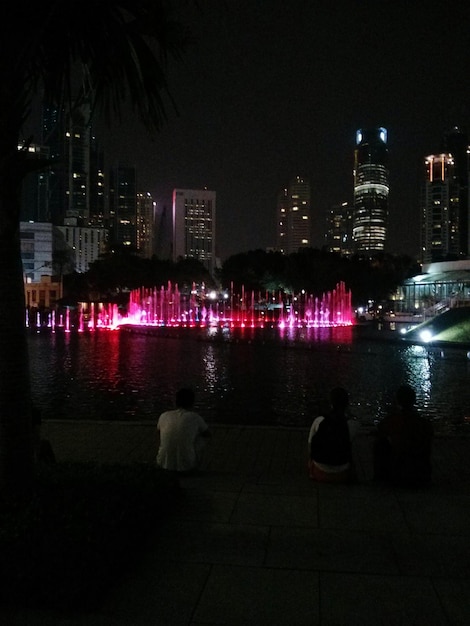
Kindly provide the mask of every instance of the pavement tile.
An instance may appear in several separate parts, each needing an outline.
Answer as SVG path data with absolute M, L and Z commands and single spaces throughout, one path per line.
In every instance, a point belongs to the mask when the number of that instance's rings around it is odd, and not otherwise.
M 451 535 L 423 535 L 398 533 L 400 534 L 390 534 L 390 539 L 396 554 L 400 572 L 406 575 L 431 576 L 458 578 L 470 578 L 470 542 L 466 537 Z
M 241 491 L 247 480 L 246 474 L 237 474 L 220 471 L 213 471 L 205 470 L 192 475 L 184 476 L 180 478 L 181 487 L 186 490 L 194 489 L 202 489 L 215 492 L 233 492 L 237 493 Z
M 197 624 L 237 626 L 252 624 L 258 626 L 313 626 L 320 624 L 318 594 L 318 573 L 264 568 L 214 566 L 194 615 L 193 626 Z
M 470 623 L 470 578 L 465 579 L 433 579 L 434 585 L 443 606 L 444 612 L 448 615 L 449 623 L 455 626 L 468 626 Z
M 235 492 L 226 492 L 218 491 L 216 492 L 193 488 L 194 489 L 183 489 L 178 502 L 177 512 L 178 516 L 182 519 L 213 522 L 229 522 L 236 504 L 239 494 Z
M 319 571 L 324 570 L 343 572 L 351 572 L 389 574 L 398 574 L 398 568 L 393 549 L 388 537 L 380 534 L 364 533 L 353 531 L 300 528 L 274 527 L 271 531 L 266 560 L 266 566 L 313 570 Z
M 117 623 L 128 626 L 186 626 L 190 623 L 194 608 L 206 584 L 211 568 L 209 564 L 178 563 L 163 561 L 155 555 L 154 560 L 146 560 L 146 566 L 131 576 L 107 598 L 105 603 L 100 612 L 103 617 L 109 618 L 111 624 Z
M 185 563 L 214 563 L 259 566 L 264 562 L 269 532 L 269 528 L 264 526 L 197 522 L 188 520 L 180 520 L 176 519 L 163 528 L 156 539 L 155 552 L 162 560 L 169 559 Z
M 363 488 L 347 490 L 343 488 L 339 489 L 325 490 L 319 491 L 319 525 L 324 528 L 336 528 L 367 531 L 407 531 L 408 527 L 402 510 L 393 492 L 382 491 L 369 488 Z
M 282 525 L 307 526 L 314 527 L 318 526 L 316 498 L 310 497 L 259 493 L 255 494 L 249 493 L 242 493 L 239 497 L 230 523 L 243 524 Z
M 470 496 L 454 494 L 447 496 L 441 494 L 437 495 L 434 491 L 413 493 L 397 491 L 397 498 L 404 513 L 407 523 L 412 531 L 421 534 L 429 534 L 433 533 L 440 534 L 455 534 L 470 537 Z
M 413 577 L 348 574 L 324 572 L 320 574 L 321 626 L 445 626 L 449 623 L 440 603 L 439 598 L 430 579 Z
M 247 481 L 243 487 L 243 491 L 249 493 L 283 494 L 288 495 L 311 496 L 316 498 L 316 490 L 314 484 L 310 481 L 306 472 L 305 475 L 300 477 L 298 474 L 262 474 L 255 480 Z

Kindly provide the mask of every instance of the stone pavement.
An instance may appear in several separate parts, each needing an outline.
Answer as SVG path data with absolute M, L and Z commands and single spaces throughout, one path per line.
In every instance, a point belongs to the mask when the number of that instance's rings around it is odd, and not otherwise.
M 6 626 L 79 626 L 146 626 L 261 625 L 280 626 L 313 625 L 331 626 L 470 625 L 470 438 L 440 437 L 434 441 L 434 484 L 426 490 L 399 490 L 372 483 L 371 438 L 365 431 L 353 443 L 359 483 L 349 486 L 313 484 L 306 476 L 306 430 L 298 429 L 212 426 L 213 436 L 207 450 L 202 474 L 181 479 L 183 495 L 179 511 L 149 540 L 148 549 L 140 567 L 106 598 L 99 613 L 73 618 L 46 612 L 0 613 L 0 622 Z M 50 439 L 59 460 L 100 460 L 104 462 L 155 461 L 156 431 L 154 425 L 141 423 L 51 422 L 44 423 L 44 434 Z

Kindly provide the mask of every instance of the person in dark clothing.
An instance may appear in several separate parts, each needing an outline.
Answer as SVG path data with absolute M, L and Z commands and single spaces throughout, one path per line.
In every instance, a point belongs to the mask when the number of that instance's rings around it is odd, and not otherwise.
M 333 482 L 337 483 L 352 482 L 355 478 L 355 474 L 352 460 L 351 441 L 355 434 L 357 424 L 353 420 L 349 419 L 346 412 L 349 404 L 349 396 L 347 391 L 340 387 L 336 387 L 330 393 L 331 411 L 325 415 L 317 417 L 313 422 L 308 436 L 309 456 L 309 476 L 314 480 L 322 482 Z
M 431 480 L 432 467 L 431 462 L 431 453 L 433 434 L 433 430 L 431 422 L 419 414 L 415 406 L 416 400 L 416 394 L 413 388 L 408 385 L 402 385 L 396 392 L 396 407 L 379 423 L 376 439 L 374 443 L 374 476 L 376 480 L 399 486 L 408 486 L 413 487 L 427 485 Z

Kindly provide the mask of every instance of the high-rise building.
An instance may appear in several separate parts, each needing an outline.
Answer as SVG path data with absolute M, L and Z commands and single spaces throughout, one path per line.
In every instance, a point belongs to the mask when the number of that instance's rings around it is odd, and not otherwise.
M 454 162 L 454 180 L 458 187 L 458 208 L 457 212 L 458 220 L 458 224 L 459 256 L 466 257 L 470 254 L 470 242 L 469 187 L 469 170 L 470 166 L 469 155 L 470 150 L 468 136 L 466 132 L 457 126 L 454 126 L 449 132 L 444 135 L 443 144 L 443 151 L 452 154 Z
M 469 161 L 467 136 L 456 127 L 451 132 L 445 135 L 442 147 L 446 150 L 440 153 L 430 155 L 425 158 L 425 180 L 422 190 L 421 213 L 421 246 L 423 263 L 468 257 L 469 251 Z
M 333 206 L 328 213 L 326 223 L 325 246 L 327 250 L 344 256 L 350 256 L 353 252 L 352 227 L 353 215 L 353 209 L 348 201 L 341 204 Z
M 156 217 L 156 203 L 153 199 L 150 193 L 137 193 L 137 249 L 143 258 L 151 258 L 155 252 L 155 239 Z
M 356 146 L 354 154 L 354 202 L 353 235 L 356 251 L 360 253 L 377 252 L 384 250 L 387 231 L 389 183 L 387 137 L 387 130 L 382 127 L 362 130 L 356 131 Z
M 69 273 L 73 271 L 80 273 L 87 272 L 91 263 L 99 259 L 104 252 L 107 241 L 107 230 L 101 227 L 86 227 L 77 225 L 77 220 L 74 218 L 66 218 L 63 226 L 58 226 L 57 229 L 62 235 L 62 239 L 57 242 L 56 249 L 60 251 L 60 255 L 57 255 L 63 265 L 60 269 L 60 273 Z
M 288 230 L 287 221 L 289 205 L 288 198 L 288 192 L 287 188 L 283 188 L 279 193 L 277 199 L 277 203 L 276 214 L 277 218 L 276 229 L 276 249 L 284 254 L 287 254 L 288 238 Z
M 87 104 L 70 114 L 60 111 L 54 107 L 44 106 L 42 132 L 42 145 L 47 146 L 50 152 L 51 166 L 48 170 L 49 213 L 48 220 L 57 225 L 63 225 L 65 218 L 76 218 L 88 223 L 90 207 L 90 157 L 91 141 L 90 108 Z
M 287 255 L 297 252 L 302 248 L 310 247 L 312 234 L 311 229 L 311 193 L 310 184 L 308 180 L 300 176 L 295 176 L 291 181 L 288 187 L 282 190 L 278 195 L 276 216 L 277 214 L 277 249 Z
M 38 171 L 34 169 L 25 176 L 22 185 L 21 208 L 20 221 L 29 222 L 44 222 L 49 221 L 49 179 L 48 172 L 44 170 Z M 50 152 L 48 148 L 37 144 L 30 144 L 27 149 L 27 153 L 28 159 L 35 160 L 48 160 L 50 157 Z M 18 146 L 19 151 L 25 149 L 23 144 Z
M 173 189 L 173 260 L 176 261 L 180 258 L 195 258 L 202 262 L 212 275 L 215 268 L 216 212 L 216 192 L 205 189 Z
M 90 186 L 89 214 L 88 225 L 94 227 L 105 227 L 107 214 L 106 211 L 106 193 L 105 184 L 107 183 L 105 173 L 105 162 L 104 151 L 100 145 L 95 135 L 91 136 L 90 153 Z
M 109 233 L 110 243 L 116 245 L 128 246 L 135 250 L 137 249 L 137 176 L 135 167 L 118 164 L 110 171 L 109 206 Z

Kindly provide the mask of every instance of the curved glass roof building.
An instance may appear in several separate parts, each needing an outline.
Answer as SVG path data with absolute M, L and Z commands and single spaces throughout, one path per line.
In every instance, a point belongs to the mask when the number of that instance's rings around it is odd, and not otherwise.
M 387 136 L 387 130 L 381 126 L 377 128 L 364 130 L 360 129 L 356 133 L 356 146 L 354 156 L 354 199 L 353 222 L 353 238 L 357 252 L 375 252 L 384 250 L 387 229 L 388 209 L 389 182 Z

